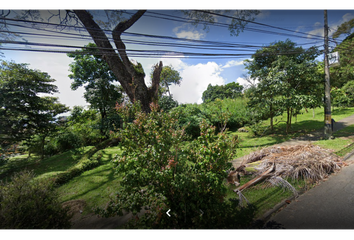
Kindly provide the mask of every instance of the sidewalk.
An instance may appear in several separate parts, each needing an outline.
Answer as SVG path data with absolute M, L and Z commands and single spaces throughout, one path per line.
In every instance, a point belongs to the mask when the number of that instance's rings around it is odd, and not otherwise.
M 306 192 L 286 206 L 279 212 L 277 213 L 265 224 L 266 228 L 304 229 L 354 229 L 354 164 L 349 165 L 349 166 L 342 168 L 340 172 L 331 175 L 326 181 L 322 181 L 319 185 Z M 354 115 L 337 122 L 333 131 L 337 131 L 346 127 L 354 123 Z M 345 161 L 354 161 L 354 154 Z

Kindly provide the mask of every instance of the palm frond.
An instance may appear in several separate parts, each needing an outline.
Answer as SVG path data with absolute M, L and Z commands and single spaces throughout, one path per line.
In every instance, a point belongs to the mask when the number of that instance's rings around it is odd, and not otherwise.
M 242 193 L 241 191 L 236 191 L 237 194 L 239 198 L 239 206 L 243 206 L 242 207 L 244 206 L 244 202 L 245 200 L 247 204 L 251 204 L 250 203 L 247 199 Z
M 289 190 L 293 193 L 295 197 L 298 197 L 298 193 L 294 187 L 286 180 L 279 176 L 274 176 L 270 178 L 267 181 L 271 183 L 271 184 L 275 186 L 279 186 L 287 190 Z

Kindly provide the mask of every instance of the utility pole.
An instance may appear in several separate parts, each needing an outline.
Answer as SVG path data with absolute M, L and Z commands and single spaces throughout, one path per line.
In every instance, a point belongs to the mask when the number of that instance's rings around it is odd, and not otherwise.
M 324 138 L 329 140 L 332 136 L 332 125 L 331 108 L 330 87 L 330 74 L 329 70 L 328 51 L 328 25 L 327 14 L 327 10 L 324 10 L 324 55 L 325 53 L 324 60 L 325 80 L 325 94 L 324 98 L 325 104 L 325 117 Z

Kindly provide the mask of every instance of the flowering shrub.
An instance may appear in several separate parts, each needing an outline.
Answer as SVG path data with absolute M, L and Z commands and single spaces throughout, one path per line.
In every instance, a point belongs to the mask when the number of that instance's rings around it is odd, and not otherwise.
M 104 211 L 97 208 L 97 212 L 107 216 L 114 214 L 123 214 L 123 210 L 131 212 L 136 216 L 127 227 L 144 228 L 228 228 L 230 223 L 233 228 L 241 227 L 249 222 L 251 218 L 241 220 L 239 212 L 244 210 L 236 210 L 237 203 L 225 201 L 226 191 L 224 181 L 227 175 L 225 170 L 230 167 L 229 159 L 234 155 L 237 144 L 236 139 L 229 139 L 224 133 L 215 134 L 215 127 L 210 126 L 204 121 L 200 124 L 201 136 L 191 142 L 187 142 L 184 129 L 179 127 L 178 120 L 178 112 L 173 111 L 168 113 L 158 111 L 157 106 L 151 105 L 151 113 L 147 114 L 137 110 L 134 114 L 125 107 L 119 108 L 121 114 L 128 114 L 136 116 L 134 121 L 125 124 L 125 128 L 119 130 L 117 135 L 121 140 L 121 146 L 123 153 L 114 160 L 117 172 L 123 176 L 120 190 Z M 139 218 L 137 213 L 145 208 L 145 213 Z M 165 213 L 170 209 L 170 217 Z

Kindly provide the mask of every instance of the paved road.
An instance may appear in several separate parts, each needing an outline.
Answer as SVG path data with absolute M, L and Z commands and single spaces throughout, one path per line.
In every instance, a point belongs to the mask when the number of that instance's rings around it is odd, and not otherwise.
M 303 194 L 294 201 L 293 201 L 269 220 L 274 224 L 286 229 L 354 229 L 354 164 L 348 165 L 350 166 L 345 167 L 339 172 L 330 176 L 326 181 L 322 182 L 317 186 Z M 346 161 L 354 160 L 354 155 Z

